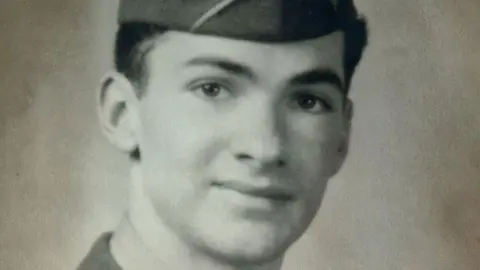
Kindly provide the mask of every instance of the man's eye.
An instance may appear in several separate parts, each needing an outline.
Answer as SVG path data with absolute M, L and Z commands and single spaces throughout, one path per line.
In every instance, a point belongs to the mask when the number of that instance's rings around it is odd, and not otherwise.
M 294 98 L 293 100 L 294 106 L 302 110 L 306 111 L 310 113 L 322 113 L 330 111 L 332 108 L 329 103 L 322 99 L 314 95 L 310 94 L 297 94 Z
M 195 91 L 199 92 L 197 93 L 207 98 L 212 99 L 221 99 L 227 97 L 230 93 L 230 91 L 224 86 L 218 83 L 204 83 L 195 88 Z

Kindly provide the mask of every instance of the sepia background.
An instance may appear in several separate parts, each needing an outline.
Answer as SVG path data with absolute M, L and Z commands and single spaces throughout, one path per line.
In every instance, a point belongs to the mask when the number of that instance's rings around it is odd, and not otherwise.
M 327 269 L 362 269 L 480 270 L 480 48 L 479 0 L 407 0 L 403 1 L 357 0 L 358 7 L 369 19 L 371 27 L 371 42 L 354 82 L 352 96 L 356 106 L 350 157 L 342 172 L 331 182 L 323 205 L 314 224 L 289 253 L 284 269 L 320 270 Z M 127 158 L 119 154 L 103 139 L 97 126 L 94 103 L 94 89 L 102 74 L 110 68 L 112 43 L 115 29 L 116 0 L 2 0 L 0 4 L 0 269 L 53 270 L 74 269 L 101 232 L 113 229 L 119 219 L 127 200 L 128 166 Z

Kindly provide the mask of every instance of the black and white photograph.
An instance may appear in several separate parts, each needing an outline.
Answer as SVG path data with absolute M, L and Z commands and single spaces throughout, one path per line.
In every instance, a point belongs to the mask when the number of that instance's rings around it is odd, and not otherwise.
M 400 1 L 354 0 L 2 0 L 0 8 L 0 270 L 420 270 L 480 270 L 480 45 L 480 2 L 473 0 Z

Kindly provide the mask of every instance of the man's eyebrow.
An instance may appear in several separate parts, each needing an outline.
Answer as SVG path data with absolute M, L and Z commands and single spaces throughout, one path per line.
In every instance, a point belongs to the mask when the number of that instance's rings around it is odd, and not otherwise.
M 256 78 L 255 74 L 251 68 L 245 65 L 226 58 L 214 57 L 198 57 L 190 60 L 185 64 L 188 66 L 200 66 L 204 65 L 211 66 L 218 68 L 230 73 L 241 76 L 246 77 L 252 80 Z
M 327 83 L 332 85 L 339 89 L 339 90 L 343 90 L 343 85 L 342 81 L 335 71 L 331 69 L 315 69 L 313 70 L 307 71 L 295 76 L 294 78 L 290 80 L 290 85 L 306 85 L 323 83 Z

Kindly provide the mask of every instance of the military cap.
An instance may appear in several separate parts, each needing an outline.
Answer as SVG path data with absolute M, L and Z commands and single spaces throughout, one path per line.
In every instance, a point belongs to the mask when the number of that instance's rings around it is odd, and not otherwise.
M 120 24 L 132 22 L 137 23 L 149 23 L 161 26 L 173 30 L 257 41 L 268 41 L 275 42 L 303 40 L 323 36 L 342 28 L 348 22 L 356 19 L 357 15 L 352 0 L 120 0 L 118 19 Z

